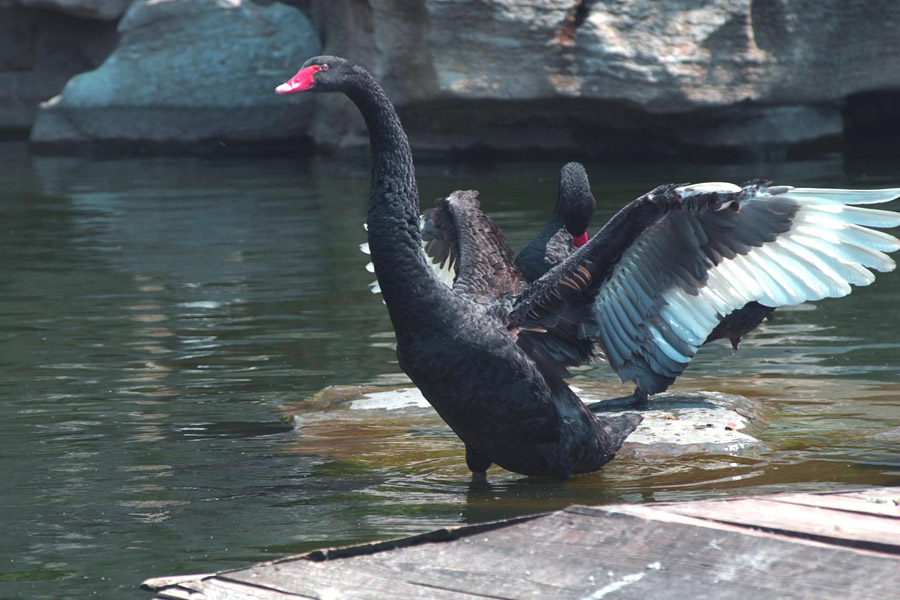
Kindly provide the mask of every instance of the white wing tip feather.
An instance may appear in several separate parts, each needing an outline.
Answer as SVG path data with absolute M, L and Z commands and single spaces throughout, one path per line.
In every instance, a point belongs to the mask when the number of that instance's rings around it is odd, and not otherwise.
M 804 204 L 828 204 L 851 205 L 878 204 L 900 199 L 900 188 L 860 189 L 825 188 L 812 188 L 797 187 L 788 189 L 785 195 L 792 197 Z
M 678 187 L 673 190 L 683 198 L 704 193 L 737 193 L 741 191 L 741 187 L 729 182 L 706 182 L 704 183 L 692 184 Z

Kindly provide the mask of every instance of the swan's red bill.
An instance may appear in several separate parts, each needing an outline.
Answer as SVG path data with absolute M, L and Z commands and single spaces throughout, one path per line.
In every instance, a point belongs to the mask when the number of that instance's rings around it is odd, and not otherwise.
M 318 65 L 312 65 L 298 71 L 296 75 L 286 82 L 280 85 L 275 89 L 276 93 L 281 95 L 305 91 L 310 89 L 315 86 L 314 74 L 323 68 Z
M 588 240 L 588 235 L 586 231 L 582 235 L 578 236 L 573 236 L 573 244 L 576 248 L 584 245 Z

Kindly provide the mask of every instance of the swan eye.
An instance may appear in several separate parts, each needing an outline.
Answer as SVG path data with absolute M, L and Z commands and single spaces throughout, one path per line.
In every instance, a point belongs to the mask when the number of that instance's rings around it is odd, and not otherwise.
M 327 71 L 329 68 L 330 67 L 326 64 L 324 64 L 320 66 L 322 71 Z

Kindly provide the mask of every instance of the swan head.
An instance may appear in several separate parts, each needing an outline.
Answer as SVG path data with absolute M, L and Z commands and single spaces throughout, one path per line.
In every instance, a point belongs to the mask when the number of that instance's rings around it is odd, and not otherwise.
M 567 231 L 573 238 L 573 243 L 577 248 L 587 242 L 587 230 L 591 222 L 595 208 L 595 200 L 591 192 L 588 177 L 584 168 L 580 163 L 570 162 L 563 166 L 560 173 L 560 180 L 557 210 L 562 214 Z
M 276 88 L 276 93 L 282 95 L 308 91 L 322 92 L 343 91 L 353 78 L 362 70 L 353 63 L 343 58 L 332 56 L 316 56 L 306 61 L 298 72 L 290 79 Z

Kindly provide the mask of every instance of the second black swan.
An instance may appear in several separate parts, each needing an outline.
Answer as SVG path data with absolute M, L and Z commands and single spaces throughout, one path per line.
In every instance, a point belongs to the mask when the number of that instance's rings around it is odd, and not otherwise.
M 556 205 L 549 221 L 542 231 L 520 251 L 515 261 L 526 281 L 531 282 L 537 279 L 550 269 L 565 260 L 569 255 L 588 241 L 587 230 L 591 222 L 595 208 L 596 202 L 590 188 L 589 179 L 582 164 L 575 162 L 564 164 L 560 171 L 558 196 Z

